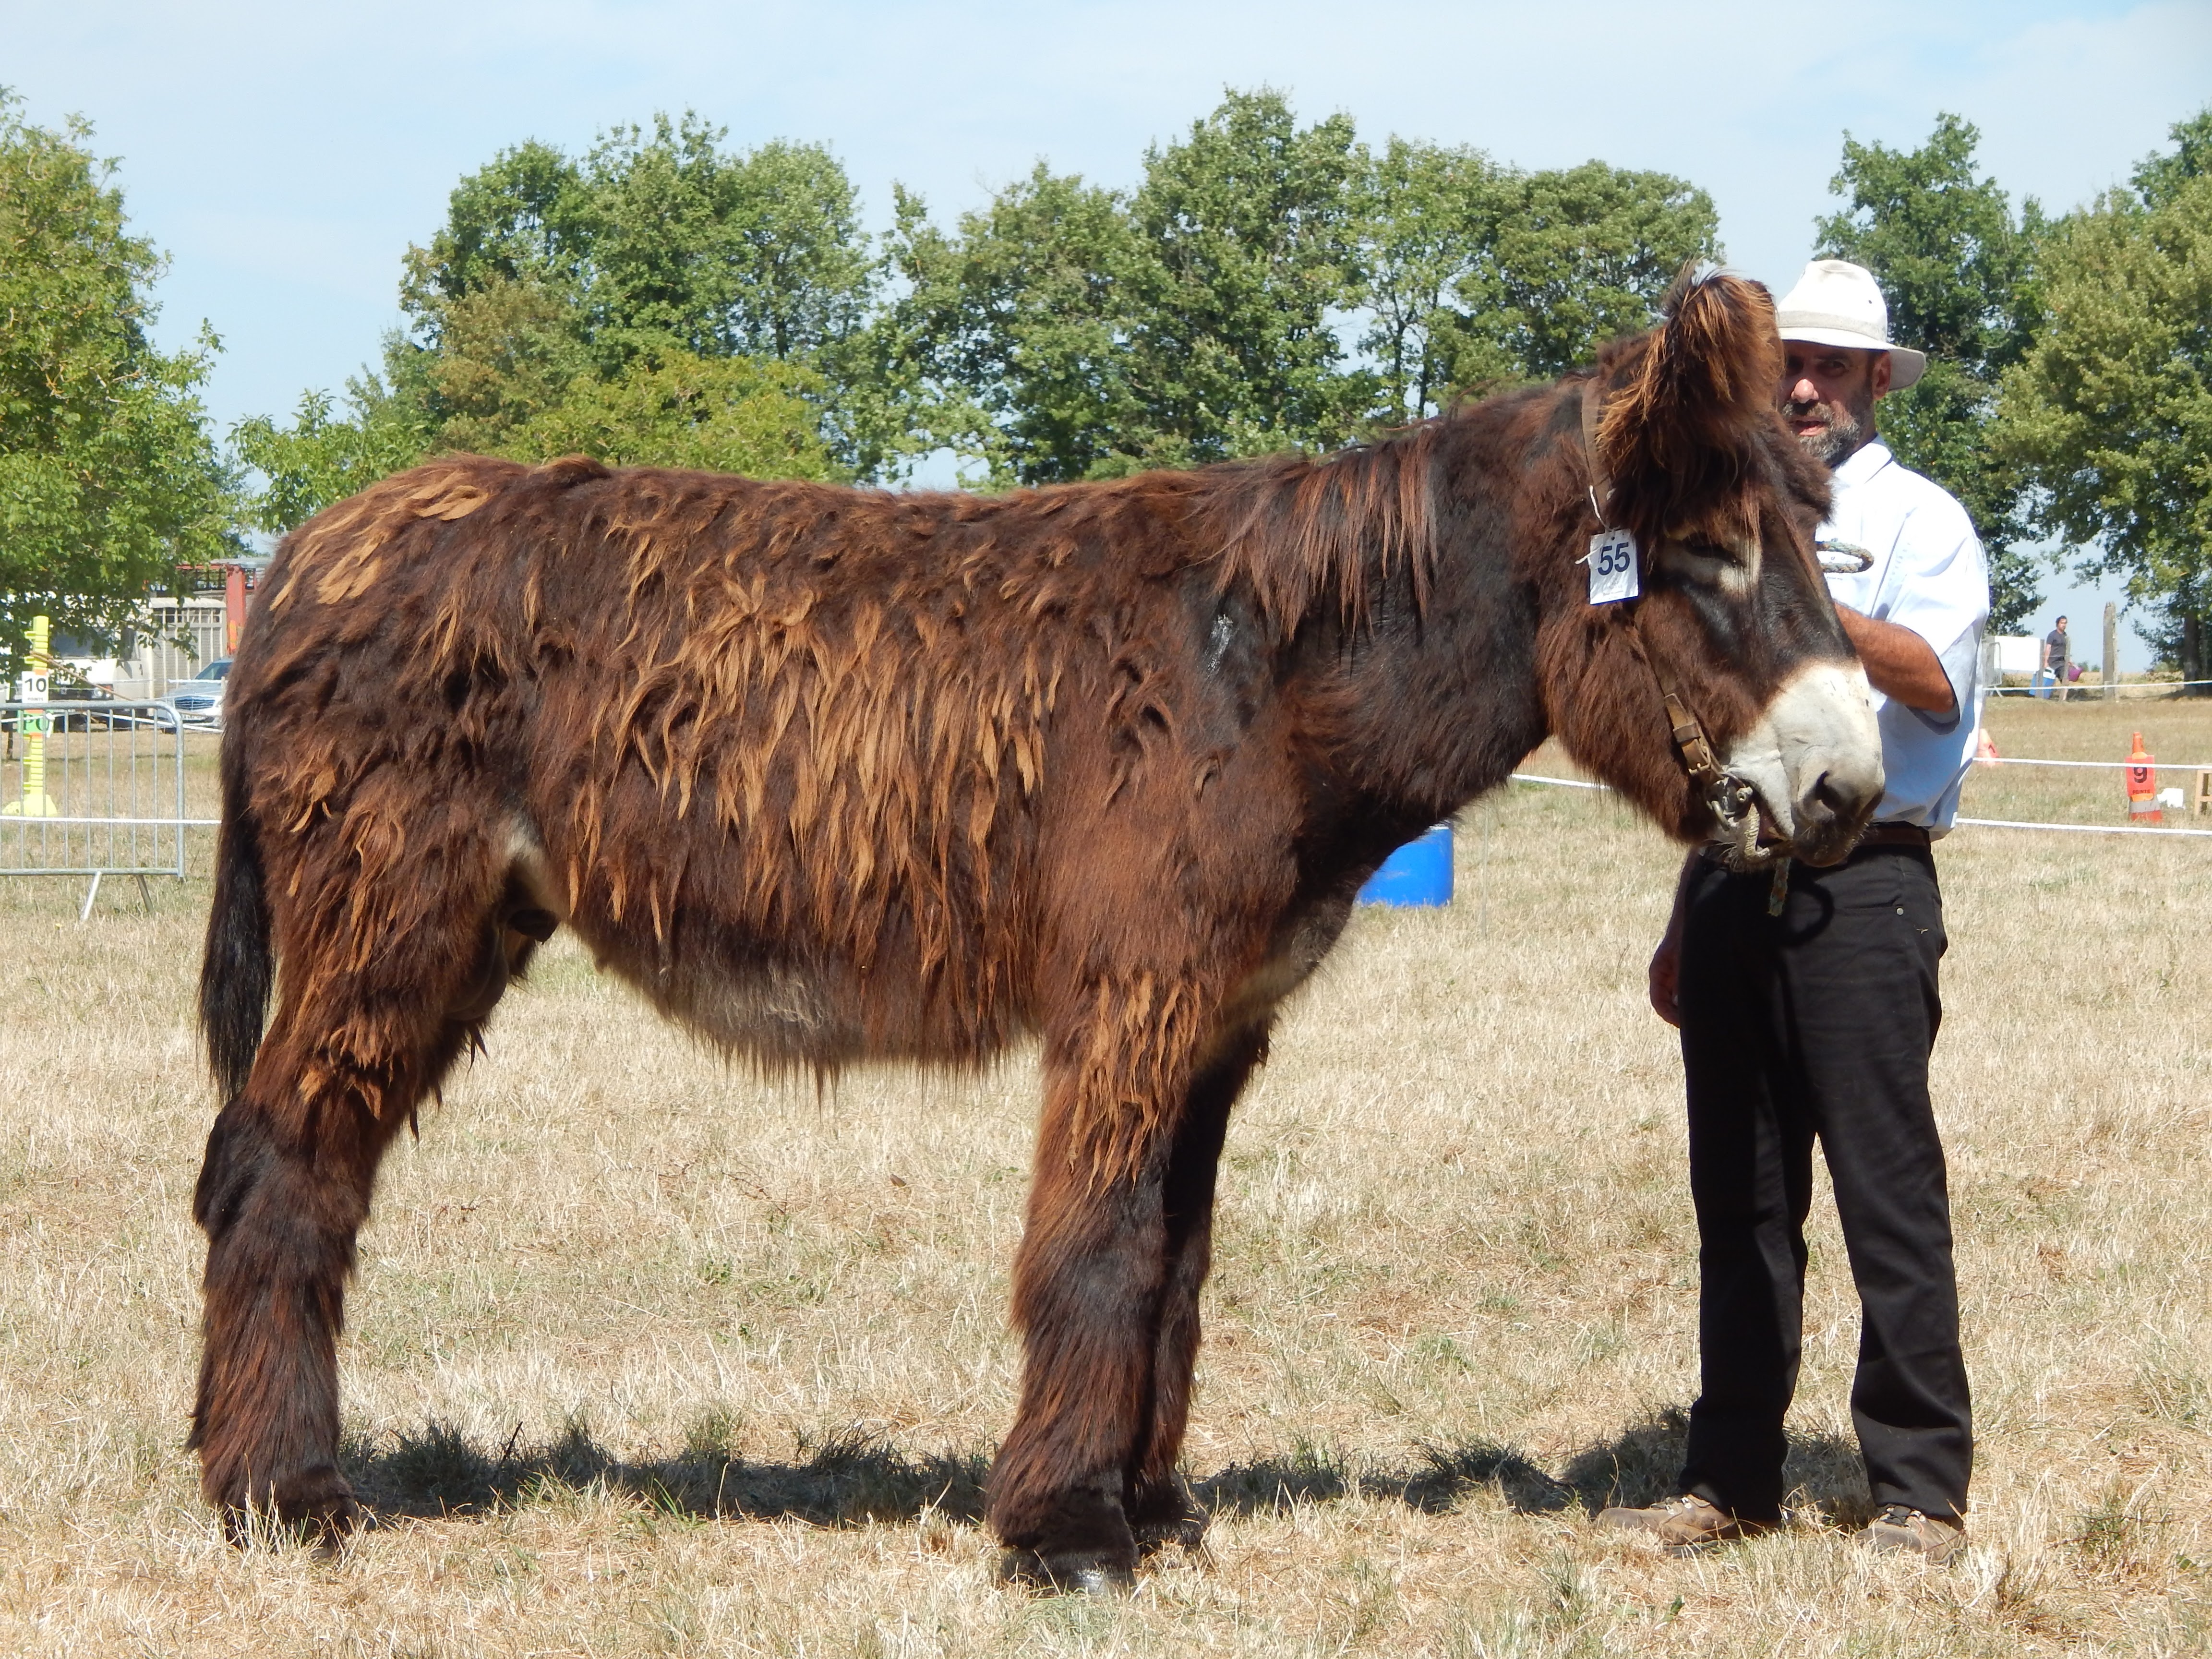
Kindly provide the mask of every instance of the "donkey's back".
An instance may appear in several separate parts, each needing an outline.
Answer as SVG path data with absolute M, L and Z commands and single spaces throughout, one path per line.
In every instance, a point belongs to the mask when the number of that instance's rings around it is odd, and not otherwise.
M 440 1048 L 468 1038 L 537 943 L 563 922 L 665 1009 L 720 1042 L 769 1063 L 831 1066 L 867 1054 L 972 1061 L 1037 1022 L 1037 944 L 1054 898 L 1041 875 L 1065 854 L 1110 862 L 1084 814 L 1054 810 L 1058 799 L 1111 798 L 1178 737 L 1218 726 L 1223 676 L 1200 672 L 1215 573 L 1188 545 L 1188 477 L 1001 498 L 871 492 L 561 461 L 542 467 L 460 457 L 400 475 L 313 520 L 283 544 L 239 651 L 228 695 L 223 872 L 203 994 L 224 1085 L 241 1087 L 269 980 L 230 902 L 258 903 L 302 994 L 444 1009 Z

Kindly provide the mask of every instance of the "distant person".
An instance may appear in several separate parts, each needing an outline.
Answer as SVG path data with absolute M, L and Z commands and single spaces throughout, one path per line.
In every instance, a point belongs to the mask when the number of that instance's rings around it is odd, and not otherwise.
M 2042 642 L 2042 669 L 2051 678 L 2051 684 L 2056 687 L 2056 695 L 2060 701 L 2066 701 L 2069 674 L 2070 643 L 2068 632 L 2068 618 L 2062 615 L 2057 618 L 2054 628 Z
M 1680 1031 L 1687 1093 L 1690 1179 L 1699 1235 L 1701 1381 L 1676 1498 L 1646 1509 L 1607 1509 L 1599 1519 L 1683 1548 L 1771 1528 L 1783 1519 L 1785 1415 L 1798 1377 L 1814 1142 L 1824 1153 L 1863 1314 L 1851 1408 L 1876 1513 L 1862 1536 L 1871 1547 L 1948 1561 L 1962 1546 L 1972 1458 L 1971 1400 L 1960 1345 L 1945 1163 L 1929 1095 L 1929 1059 L 1941 1017 L 1937 969 L 1947 939 L 1930 842 L 1951 827 L 1978 724 L 1977 662 L 1990 596 L 1984 554 L 1965 509 L 1936 484 L 1899 466 L 1875 434 L 1875 401 L 1920 377 L 1925 356 L 1889 343 L 1886 301 L 1869 271 L 1839 260 L 1814 261 L 1777 308 L 1786 364 L 1776 401 L 1805 450 L 1832 469 L 1832 505 L 1817 541 L 1832 593 L 1873 689 L 1887 785 L 1873 827 L 1842 865 L 1735 873 L 1700 852 L 1687 860 L 1650 975 L 1653 1006 Z

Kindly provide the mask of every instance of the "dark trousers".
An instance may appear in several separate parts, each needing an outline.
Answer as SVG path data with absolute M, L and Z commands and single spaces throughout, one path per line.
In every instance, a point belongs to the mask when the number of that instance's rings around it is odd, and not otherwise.
M 1679 994 L 1688 1102 L 1691 1180 L 1700 1237 L 1701 1394 L 1692 1411 L 1682 1489 L 1751 1519 L 1776 1517 L 1784 1496 L 1784 1419 L 1799 1371 L 1812 1145 L 1817 1136 L 1826 1161 L 1863 1319 L 1851 1407 L 1875 1504 L 1901 1503 L 1942 1518 L 1964 1515 L 1972 1459 L 1971 1403 L 1960 1348 L 1945 1164 L 1928 1093 L 1928 1060 L 1941 1018 L 1937 966 L 1947 944 L 1933 858 L 1924 848 L 1866 847 L 1832 870 L 1793 865 L 1782 915 L 1769 915 L 1770 875 L 1735 875 L 1702 861 L 1688 878 Z

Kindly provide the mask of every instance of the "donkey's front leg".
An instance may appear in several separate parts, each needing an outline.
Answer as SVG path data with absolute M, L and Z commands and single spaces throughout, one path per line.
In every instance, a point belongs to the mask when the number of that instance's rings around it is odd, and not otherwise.
M 1024 1370 L 1019 1410 L 988 1480 L 989 1518 L 1005 1547 L 1001 1572 L 1010 1579 L 1056 1589 L 1101 1589 L 1129 1582 L 1139 1552 L 1125 1504 L 1129 1468 L 1146 1441 L 1152 1414 L 1152 1374 L 1164 1270 L 1164 1176 L 1173 1125 L 1075 1065 L 1048 1060 L 1046 1098 L 1025 1232 L 1014 1268 L 1013 1321 L 1024 1338 Z M 1115 1122 L 1099 1121 L 1100 1101 L 1113 1101 Z
M 1188 1489 L 1177 1469 L 1189 1408 L 1194 1361 L 1200 1339 L 1200 1295 L 1208 1273 L 1218 1170 L 1231 1108 L 1267 1049 L 1267 1028 L 1263 1023 L 1222 1039 L 1194 1079 L 1181 1111 L 1164 1169 L 1163 1188 L 1164 1271 L 1158 1318 L 1149 1419 L 1130 1467 L 1125 1504 L 1141 1554 L 1173 1543 L 1194 1549 L 1202 1539 L 1208 1516 Z

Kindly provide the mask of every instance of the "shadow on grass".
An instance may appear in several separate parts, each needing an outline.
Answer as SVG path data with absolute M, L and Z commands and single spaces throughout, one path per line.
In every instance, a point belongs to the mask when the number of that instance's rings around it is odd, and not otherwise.
M 1677 1407 L 1666 1407 L 1639 1420 L 1607 1442 L 1585 1449 L 1569 1461 L 1562 1477 L 1583 1508 L 1593 1513 L 1608 1505 L 1642 1506 L 1660 1502 L 1675 1492 L 1686 1449 L 1687 1415 Z M 1831 1434 L 1792 1435 L 1788 1437 L 1784 1477 L 1788 1507 L 1793 1510 L 1813 1510 L 1831 1524 L 1847 1528 L 1863 1525 L 1874 1513 L 1860 1454 L 1852 1440 Z
M 572 1423 L 547 1443 L 488 1450 L 451 1425 L 434 1419 L 420 1431 L 349 1448 L 345 1471 L 363 1503 L 379 1517 L 478 1513 L 555 1499 L 565 1493 L 602 1490 L 629 1495 L 665 1513 L 694 1518 L 795 1518 L 826 1527 L 915 1519 L 930 1510 L 957 1522 L 979 1522 L 988 1459 L 981 1454 L 908 1455 L 877 1439 L 857 1434 L 805 1444 L 790 1462 L 757 1461 L 733 1454 L 714 1423 L 691 1431 L 682 1451 L 665 1458 L 624 1459 L 601 1445 L 582 1423 Z
M 1555 1513 L 1574 1502 L 1574 1493 L 1516 1449 L 1483 1440 L 1453 1446 L 1423 1448 L 1420 1464 L 1410 1470 L 1360 1467 L 1329 1450 L 1303 1445 L 1286 1456 L 1233 1465 L 1193 1484 L 1194 1492 L 1208 1509 L 1218 1513 L 1246 1515 L 1273 1513 L 1303 1504 L 1340 1501 L 1354 1495 L 1395 1498 L 1425 1512 L 1441 1513 L 1455 1509 L 1479 1489 L 1495 1488 L 1516 1510 L 1525 1513 Z
M 380 1517 L 483 1513 L 594 1490 L 628 1494 L 665 1513 L 694 1518 L 798 1519 L 824 1527 L 914 1520 L 929 1511 L 957 1522 L 981 1522 L 988 1452 L 909 1455 L 879 1439 L 855 1433 L 801 1444 L 791 1462 L 758 1461 L 732 1450 L 732 1425 L 712 1416 L 693 1428 L 680 1452 L 664 1458 L 624 1459 L 600 1444 L 583 1422 L 571 1423 L 548 1443 L 489 1449 L 434 1419 L 418 1431 L 349 1447 L 345 1471 L 364 1504 Z M 1671 1495 L 1681 1465 L 1687 1419 L 1680 1409 L 1666 1408 L 1576 1454 L 1556 1475 L 1520 1449 L 1486 1440 L 1424 1448 L 1414 1468 L 1370 1467 L 1332 1449 L 1302 1444 L 1286 1455 L 1231 1465 L 1193 1482 L 1194 1494 L 1212 1512 L 1249 1516 L 1362 1497 L 1394 1499 L 1427 1513 L 1449 1513 L 1482 1492 L 1493 1492 L 1520 1514 L 1594 1513 L 1609 1504 L 1645 1505 Z M 1791 1437 L 1785 1479 L 1795 1506 L 1811 1506 L 1832 1525 L 1862 1525 L 1872 1511 L 1856 1448 L 1837 1436 Z

